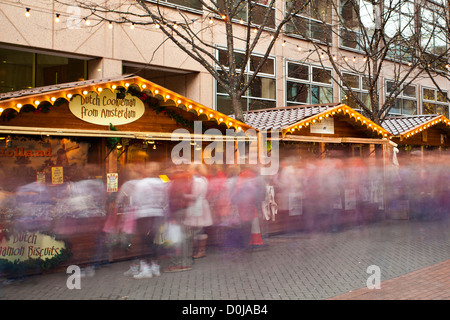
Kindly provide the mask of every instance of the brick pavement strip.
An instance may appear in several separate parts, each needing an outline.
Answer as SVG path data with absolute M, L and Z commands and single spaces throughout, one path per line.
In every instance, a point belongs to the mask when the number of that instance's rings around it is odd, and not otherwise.
M 381 282 L 380 289 L 372 289 L 364 288 L 331 298 L 328 300 L 403 300 L 407 299 L 428 300 L 436 298 L 443 300 L 450 299 L 450 259 L 440 263 L 388 280 Z
M 294 233 L 263 238 L 268 247 L 252 251 L 224 250 L 217 248 L 208 248 L 207 258 L 196 260 L 193 269 L 187 272 L 166 274 L 150 279 L 136 280 L 123 275 L 130 265 L 127 261 L 106 265 L 97 270 L 94 277 L 82 279 L 81 290 L 69 290 L 66 286 L 67 274 L 63 272 L 30 277 L 22 281 L 7 282 L 0 279 L 0 300 L 39 300 L 54 299 L 67 300 L 71 299 L 92 300 L 137 300 L 144 299 L 177 300 L 181 299 L 196 300 L 226 299 L 237 300 L 321 300 L 332 299 L 336 300 L 351 299 L 357 300 L 370 299 L 433 299 L 450 300 L 450 218 L 443 221 L 385 221 L 358 228 L 351 228 L 334 233 Z M 369 276 L 366 270 L 369 265 L 378 265 L 381 270 L 381 289 L 364 289 Z

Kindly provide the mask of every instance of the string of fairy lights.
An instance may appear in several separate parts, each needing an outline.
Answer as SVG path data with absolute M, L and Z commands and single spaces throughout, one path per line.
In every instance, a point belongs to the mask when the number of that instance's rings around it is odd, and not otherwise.
M 425 129 L 429 128 L 431 126 L 442 122 L 449 126 L 450 126 L 450 121 L 444 117 L 437 120 L 432 121 L 410 131 L 406 136 L 407 138 L 411 137 Z M 307 126 L 311 123 L 322 120 L 320 115 L 317 119 L 313 118 L 309 119 L 303 123 L 291 127 L 288 131 L 293 132 Z M 83 23 L 87 26 L 92 26 L 91 22 L 99 23 L 106 20 L 102 19 L 94 19 L 89 16 L 80 17 L 80 23 Z M 376 131 L 384 137 L 388 136 L 386 131 L 370 122 L 362 124 Z M 333 110 L 326 114 L 325 117 L 331 116 L 342 111 L 344 114 L 348 113 L 350 117 L 354 116 L 349 109 L 342 108 L 342 109 Z M 340 57 L 346 63 L 352 62 L 357 63 L 358 61 L 358 56 L 348 56 L 344 55 Z M 69 14 L 53 13 L 55 23 L 60 23 L 63 17 L 69 17 Z M 281 44 L 282 48 L 288 45 L 295 46 L 298 51 L 307 50 L 302 48 L 297 44 L 290 44 L 287 40 L 282 40 Z M 32 8 L 26 6 L 24 14 L 25 18 L 30 18 L 32 15 Z M 236 126 L 229 119 L 217 118 L 219 123 L 229 120 L 228 126 Z M 214 21 L 213 17 L 207 17 L 208 24 L 213 25 Z M 113 29 L 113 21 L 106 21 L 109 29 Z M 324 52 L 319 52 L 320 59 L 323 59 L 328 55 Z M 129 29 L 134 29 L 136 26 L 134 22 L 129 22 Z M 335 54 L 328 57 L 335 61 L 339 59 Z M 174 22 L 170 25 L 174 29 L 178 29 L 178 24 Z M 196 107 L 198 115 L 202 113 L 204 109 Z M 32 102 L 37 107 L 41 102 L 36 100 Z M 49 12 L 41 9 L 37 9 L 36 12 L 44 12 L 48 14 Z M 181 100 L 176 99 L 176 105 L 183 104 Z M 19 111 L 22 106 L 20 103 L 15 106 Z M 159 24 L 155 23 L 154 28 L 158 29 L 161 27 Z M 159 94 L 158 88 L 153 90 L 155 95 Z M 55 102 L 56 97 L 49 97 L 50 101 Z M 214 114 L 209 114 L 210 119 L 218 116 Z M 169 95 L 163 94 L 166 100 L 171 98 Z M 256 33 L 261 29 L 253 28 L 253 32 Z M 368 59 L 365 56 L 361 58 L 365 63 Z M 69 99 L 73 96 L 69 92 L 66 97 Z M 192 104 L 187 104 L 188 109 L 193 108 Z M 225 16 L 219 16 L 223 20 L 228 18 Z M 82 94 L 85 95 L 90 91 L 83 91 Z M 96 89 L 100 92 L 103 88 L 100 87 Z M 239 23 L 244 25 L 244 21 L 240 20 Z M 110 88 L 115 90 L 115 84 Z M 0 113 L 4 111 L 3 108 L 0 108 Z M 146 85 L 143 83 L 142 88 L 144 89 Z M 236 129 L 241 131 L 241 126 Z M 450 68 L 448 64 L 446 68 Z M 367 120 L 361 120 L 365 122 Z
M 360 61 L 361 63 L 361 57 L 356 55 L 350 56 L 340 54 L 340 56 L 333 54 L 328 54 L 323 50 L 318 50 L 304 49 L 298 44 L 288 43 L 288 40 L 282 40 L 280 45 L 284 48 L 288 45 L 293 48 L 296 48 L 298 52 L 306 51 L 310 53 L 316 51 L 320 59 L 321 62 L 328 58 L 334 62 L 340 61 L 348 66 L 352 63 L 355 68 Z M 121 22 L 113 21 L 92 17 L 92 13 L 83 17 L 79 17 L 79 24 L 83 24 L 88 27 L 93 25 L 93 23 L 98 24 L 104 21 L 108 26 L 109 29 L 113 29 L 114 23 L 125 24 L 129 24 L 129 29 L 134 30 L 136 26 L 136 23 L 131 21 L 125 21 Z M 33 9 L 33 11 L 54 15 L 54 19 L 55 23 L 60 23 L 63 17 L 74 19 L 71 14 L 58 13 L 50 12 L 44 9 Z M 26 6 L 24 14 L 26 18 L 30 18 L 32 14 L 32 8 Z M 178 30 L 179 23 L 174 21 L 166 25 L 175 30 Z M 210 16 L 206 18 L 211 27 L 214 23 L 214 16 Z M 362 60 L 363 64 L 368 63 L 368 57 L 363 55 Z M 215 17 L 224 20 L 228 20 L 228 17 L 224 15 Z M 153 23 L 155 29 L 160 29 L 161 25 L 158 23 Z M 252 27 L 255 34 L 260 30 L 258 27 Z M 238 23 L 244 26 L 245 21 L 241 18 Z M 411 67 L 413 65 L 410 61 L 404 63 Z M 450 71 L 450 64 L 446 64 L 446 69 Z M 191 21 L 194 25 L 196 22 L 196 18 Z M 270 35 L 272 41 L 274 36 Z M 7 4 L 14 5 L 8 2 Z

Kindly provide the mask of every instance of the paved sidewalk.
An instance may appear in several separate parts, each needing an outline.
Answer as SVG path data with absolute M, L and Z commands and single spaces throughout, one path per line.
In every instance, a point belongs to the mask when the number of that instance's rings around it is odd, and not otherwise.
M 98 269 L 93 277 L 81 278 L 81 290 L 67 288 L 66 283 L 68 275 L 64 272 L 29 277 L 22 281 L 15 281 L 9 284 L 0 281 L 0 299 L 5 300 L 173 300 L 289 300 L 364 299 L 450 299 L 450 218 L 442 221 L 419 222 L 411 221 L 385 221 L 363 227 L 356 227 L 334 233 L 293 233 L 265 238 L 266 248 L 251 251 L 225 250 L 218 248 L 208 248 L 207 257 L 196 261 L 192 270 L 178 273 L 163 273 L 160 277 L 138 280 L 123 276 L 129 265 L 127 261 L 109 264 Z M 381 289 L 365 290 L 367 280 L 371 274 L 366 269 L 373 264 L 381 269 Z
M 385 281 L 380 284 L 380 289 L 371 289 L 365 288 L 353 291 L 330 299 L 331 300 L 450 300 L 450 259 L 432 266 L 421 269 L 399 277 Z

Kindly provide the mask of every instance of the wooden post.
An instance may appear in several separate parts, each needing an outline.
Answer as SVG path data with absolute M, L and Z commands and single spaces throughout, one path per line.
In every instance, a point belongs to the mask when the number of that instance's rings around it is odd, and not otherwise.
M 376 156 L 375 151 L 375 145 L 373 144 L 369 144 L 369 158 L 374 158 Z
M 383 169 L 383 182 L 384 214 L 384 218 L 385 218 L 390 215 L 389 214 L 390 199 L 389 194 L 389 186 L 388 182 L 390 177 L 388 176 L 389 158 L 389 149 L 390 147 L 388 143 L 384 143 L 382 146 Z
M 325 158 L 325 143 L 323 142 L 319 142 L 319 148 L 320 158 L 323 159 Z

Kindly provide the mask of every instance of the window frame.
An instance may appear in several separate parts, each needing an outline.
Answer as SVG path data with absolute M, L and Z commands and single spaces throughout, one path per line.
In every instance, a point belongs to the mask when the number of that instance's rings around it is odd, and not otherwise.
M 248 5 L 246 2 L 245 7 L 245 18 L 238 18 L 239 14 L 238 12 L 236 15 L 232 20 L 233 23 L 243 23 L 241 22 L 247 23 L 249 14 Z M 276 9 L 278 1 L 274 1 L 273 3 L 273 7 L 271 9 L 273 13 L 273 22 L 274 22 L 273 26 L 267 26 L 269 25 L 264 26 L 264 30 L 275 30 L 276 26 Z M 265 10 L 270 7 L 266 4 L 260 3 L 257 1 L 251 1 L 258 7 L 262 7 L 266 8 Z M 252 21 L 250 27 L 257 27 L 261 26 L 261 25 Z M 217 14 L 213 14 L 216 18 L 220 18 L 221 17 Z M 220 4 L 218 1 L 218 5 Z
M 276 72 L 277 67 L 276 64 L 276 56 L 270 54 L 267 59 L 273 60 L 273 74 L 263 72 L 259 71 L 255 78 L 269 79 L 274 81 L 274 99 L 269 98 L 259 97 L 251 95 L 251 84 L 246 92 L 242 97 L 242 98 L 246 105 L 246 109 L 243 110 L 244 112 L 258 109 L 250 109 L 251 102 L 256 100 L 271 103 L 276 107 L 277 101 L 277 92 L 276 87 L 277 83 Z M 219 92 L 218 88 L 219 88 L 217 80 L 214 79 L 214 106 L 215 110 L 219 110 L 218 97 L 229 97 L 228 93 Z M 255 73 L 251 69 L 251 57 L 263 57 L 264 54 L 253 53 L 250 58 L 245 67 L 244 73 L 247 78 Z M 222 46 L 216 46 L 216 57 L 219 61 L 219 51 L 226 49 Z M 244 53 L 244 51 L 240 50 L 235 50 L 236 53 Z M 219 66 L 216 65 L 216 70 L 221 71 Z M 236 71 L 241 71 L 241 69 Z
M 332 44 L 333 40 L 333 12 L 332 5 L 330 5 L 329 10 L 329 18 L 330 22 L 326 22 L 313 17 L 311 13 L 310 7 L 311 1 L 308 5 L 308 13 L 300 13 L 292 16 L 292 20 L 296 19 L 296 18 L 300 19 L 304 21 L 307 27 L 306 33 L 309 38 L 313 39 L 319 43 L 328 44 Z M 315 38 L 312 34 L 312 29 L 313 23 L 325 26 L 326 29 L 329 29 L 328 39 L 324 40 Z M 287 30 L 292 22 L 288 22 L 284 27 L 287 36 L 303 39 L 306 37 L 297 32 Z M 288 11 L 287 10 L 288 4 L 288 0 L 284 0 L 284 12 Z M 332 2 L 331 0 L 321 0 L 326 1 Z
M 448 91 L 441 90 L 447 93 L 447 96 L 444 98 L 448 101 L 444 102 L 438 100 L 438 94 L 441 92 L 436 88 L 426 86 L 422 86 L 421 90 L 422 96 L 421 103 L 422 101 L 422 113 L 424 114 L 428 114 L 430 113 L 425 113 L 425 109 L 424 107 L 425 103 L 434 104 L 434 108 L 435 112 L 431 114 L 442 114 L 437 112 L 437 107 L 439 106 L 443 106 L 445 107 L 447 111 L 445 115 L 447 118 L 449 115 L 449 102 L 447 98 L 448 94 Z M 424 90 L 433 90 L 434 92 L 434 100 L 430 100 L 426 99 L 425 98 Z
M 312 92 L 313 86 L 320 88 L 326 88 L 330 90 L 331 94 L 330 100 L 326 102 L 317 102 L 320 104 L 332 103 L 334 98 L 333 77 L 333 68 L 324 68 L 320 65 L 314 64 L 310 64 L 293 60 L 286 59 L 285 64 L 285 79 L 284 83 L 285 87 L 284 102 L 286 106 L 299 106 L 303 105 L 314 104 L 311 100 L 313 97 Z M 301 102 L 293 101 L 288 100 L 288 92 L 289 82 L 294 83 L 303 84 L 308 86 L 308 93 L 307 97 L 309 101 L 305 102 Z M 289 77 L 289 64 L 293 64 L 307 67 L 308 73 L 308 79 L 304 80 L 299 78 Z M 313 68 L 329 71 L 330 73 L 330 84 L 322 82 L 314 81 L 313 74 Z
M 417 115 L 419 112 L 419 105 L 418 92 L 419 86 L 416 84 L 402 84 L 401 87 L 402 87 L 400 92 L 395 99 L 396 102 L 397 100 L 401 102 L 401 112 L 399 113 L 397 112 L 393 113 L 392 111 L 392 107 L 389 109 L 388 114 L 392 116 L 407 115 Z M 413 101 L 415 101 L 416 106 L 415 107 L 415 112 L 412 114 L 408 113 L 404 113 L 403 110 L 404 110 L 403 103 L 404 100 Z M 410 96 L 404 94 L 405 90 L 405 86 L 410 86 L 415 87 L 415 96 L 414 98 Z M 384 83 L 385 87 L 384 93 L 386 97 L 389 95 L 390 91 L 388 91 L 388 83 L 390 82 L 394 83 L 396 82 L 392 80 L 386 79 Z
M 203 14 L 204 9 L 202 4 L 202 9 L 198 9 L 173 3 L 166 0 L 146 0 L 146 2 L 148 2 L 152 3 L 156 5 L 166 6 L 167 7 L 180 9 L 184 11 L 188 11 L 193 13 L 202 14 Z
M 359 74 L 351 71 L 346 70 L 342 70 L 341 73 L 342 76 L 347 75 L 354 76 L 358 77 L 358 88 L 356 88 L 352 87 L 351 89 L 353 92 L 358 94 L 360 100 L 364 102 L 363 95 L 364 94 L 369 94 L 369 90 L 368 89 L 364 89 L 364 78 L 369 76 L 363 74 Z M 339 97 L 341 102 L 344 103 L 345 99 L 346 100 L 350 98 L 345 98 L 343 97 L 347 95 L 344 90 L 343 87 L 347 87 L 343 84 L 342 78 L 341 81 L 341 86 L 339 91 L 340 95 Z M 358 107 L 359 108 L 355 108 L 356 111 L 359 111 L 363 112 L 364 110 Z M 371 108 L 371 105 L 366 107 Z M 346 104 L 350 106 L 347 102 Z

